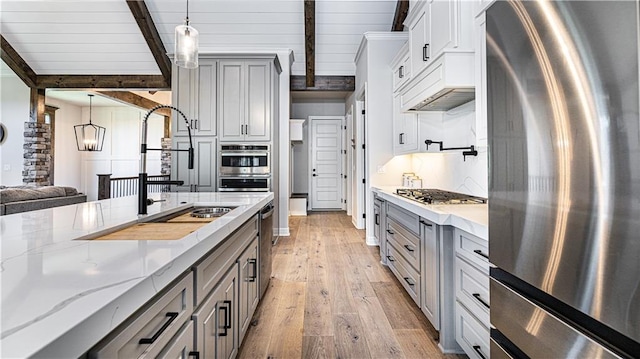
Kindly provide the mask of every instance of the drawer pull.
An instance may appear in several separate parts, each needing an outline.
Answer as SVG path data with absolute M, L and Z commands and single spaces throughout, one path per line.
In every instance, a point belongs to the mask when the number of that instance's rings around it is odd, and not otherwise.
M 418 221 L 421 222 L 419 223 L 428 227 L 432 227 L 434 225 L 429 223 L 428 223 L 422 220 Z
M 224 306 L 219 307 L 219 311 L 225 310 L 224 319 L 224 324 L 222 328 L 225 331 L 220 333 L 219 332 L 219 336 L 226 336 L 228 335 L 228 331 L 231 327 L 231 320 L 230 316 L 231 306 L 231 300 L 227 300 L 223 301 Z
M 487 259 L 488 261 L 489 257 L 489 256 L 483 253 L 481 250 L 477 249 L 478 250 L 474 250 L 473 252 Z
M 193 356 L 195 359 L 199 359 L 200 358 L 199 353 L 198 351 L 190 351 L 188 354 L 188 356 Z
M 476 351 L 476 352 L 482 359 L 486 359 L 485 355 L 483 355 L 482 351 L 479 349 L 482 348 L 478 345 L 475 345 L 471 347 Z
M 393 256 L 389 255 L 387 257 L 389 261 L 394 262 L 395 262 L 395 258 Z
M 379 218 L 380 218 L 379 214 L 376 213 L 375 216 L 375 221 L 374 219 L 375 225 L 380 225 L 380 223 Z
M 489 304 L 482 299 L 479 293 L 473 293 L 472 295 L 482 304 L 487 308 L 489 309 L 490 308 Z
M 167 315 L 165 316 L 169 318 L 151 338 L 142 338 L 139 340 L 139 344 L 153 344 L 162 334 L 171 324 L 178 316 L 180 314 L 177 312 L 169 312 L 165 314 Z
M 404 248 L 408 249 L 407 250 L 407 251 L 412 252 L 416 251 L 415 250 L 415 249 L 411 247 L 411 246 L 407 244 L 408 245 L 404 245 Z
M 428 61 L 429 59 L 428 51 L 429 45 L 430 44 L 425 44 L 423 48 L 423 61 Z
M 386 232 L 391 235 L 395 234 L 394 233 L 394 232 L 388 229 L 387 228 Z
M 249 258 L 251 259 L 248 259 L 248 263 L 252 265 L 252 274 L 248 279 L 249 282 L 255 282 L 257 278 L 257 259 L 253 258 Z
M 406 281 L 409 286 L 415 286 L 415 283 L 411 278 L 407 277 L 402 278 Z

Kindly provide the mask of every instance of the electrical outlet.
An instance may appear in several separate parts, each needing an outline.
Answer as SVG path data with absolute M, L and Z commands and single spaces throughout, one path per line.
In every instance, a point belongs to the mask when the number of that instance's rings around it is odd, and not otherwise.
M 386 169 L 384 165 L 378 165 L 377 168 L 377 173 L 386 173 Z

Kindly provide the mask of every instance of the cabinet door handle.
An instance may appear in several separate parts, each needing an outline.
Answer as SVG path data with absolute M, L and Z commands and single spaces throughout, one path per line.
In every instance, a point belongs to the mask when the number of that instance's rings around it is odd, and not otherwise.
M 194 121 L 195 124 L 194 129 L 196 129 L 197 131 L 198 127 L 198 121 L 196 118 Z
M 399 78 L 403 78 L 404 76 L 404 66 L 400 66 L 399 71 Z
M 395 232 L 390 231 L 392 230 L 387 229 L 386 232 L 391 235 L 395 234 L 393 233 Z
M 169 318 L 159 329 L 151 338 L 142 338 L 139 340 L 139 344 L 153 344 L 162 334 L 171 324 L 178 316 L 179 312 L 169 312 L 165 314 L 167 315 L 165 316 Z
M 479 345 L 476 345 L 472 346 L 472 347 L 482 359 L 486 359 L 485 355 L 483 355 L 482 351 L 480 349 L 481 347 Z
M 399 144 L 404 144 L 404 140 L 403 139 L 404 133 L 400 133 L 399 136 Z
M 403 246 L 410 252 L 414 252 L 416 250 L 409 245 L 407 244 Z
M 200 358 L 199 353 L 198 351 L 190 351 L 188 354 L 188 356 L 193 356 L 195 359 L 199 359 Z
M 420 220 L 419 223 L 428 227 L 432 227 L 434 225 L 429 223 L 428 223 L 422 220 Z
M 425 44 L 423 48 L 423 61 L 428 61 L 429 59 L 428 52 L 429 44 Z
M 478 250 L 474 250 L 473 252 L 487 259 L 488 261 L 489 257 L 486 253 L 485 255 L 481 250 L 477 249 Z
M 393 256 L 389 255 L 387 257 L 389 261 L 394 262 L 395 262 L 395 258 Z
M 408 277 L 406 277 L 402 278 L 406 281 L 409 286 L 414 286 L 415 284 L 415 283 L 412 279 Z
M 375 214 L 375 219 L 374 221 L 375 225 L 380 225 L 379 218 L 379 214 Z
M 490 308 L 489 304 L 482 299 L 479 293 L 474 293 L 471 295 L 488 309 L 490 309 Z
M 249 278 L 248 281 L 251 282 L 255 282 L 257 278 L 257 259 L 253 258 L 249 259 L 248 258 L 248 263 L 252 265 L 252 274 Z
M 226 336 L 228 335 L 228 331 L 231 327 L 231 301 L 229 300 L 224 300 L 223 303 L 224 306 L 220 306 L 219 311 L 225 310 L 224 319 L 224 324 L 222 328 L 225 332 L 219 333 L 219 336 Z

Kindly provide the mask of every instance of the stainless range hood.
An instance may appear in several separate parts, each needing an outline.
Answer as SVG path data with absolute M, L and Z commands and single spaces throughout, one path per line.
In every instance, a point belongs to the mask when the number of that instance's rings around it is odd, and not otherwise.
M 475 99 L 475 90 L 472 88 L 446 88 L 420 102 L 409 110 L 412 111 L 446 111 L 459 106 Z
M 413 111 L 446 111 L 459 106 L 475 99 L 474 52 L 458 50 L 454 51 L 445 51 L 436 58 L 423 70 L 410 80 L 411 84 L 401 91 L 401 108 L 402 112 Z

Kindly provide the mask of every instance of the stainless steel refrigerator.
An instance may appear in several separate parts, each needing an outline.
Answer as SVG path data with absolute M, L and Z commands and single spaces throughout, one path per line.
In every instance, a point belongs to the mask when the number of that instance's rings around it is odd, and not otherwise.
M 491 267 L 491 353 L 493 357 L 575 358 L 640 357 L 640 130 L 639 107 L 640 100 L 638 62 L 639 48 L 639 1 L 497 1 L 486 12 L 487 87 L 489 142 L 489 246 Z

